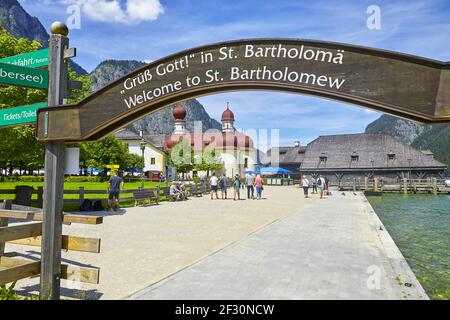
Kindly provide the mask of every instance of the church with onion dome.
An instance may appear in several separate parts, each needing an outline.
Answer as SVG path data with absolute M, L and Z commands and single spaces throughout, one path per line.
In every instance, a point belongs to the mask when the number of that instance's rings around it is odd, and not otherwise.
M 200 131 L 198 132 L 189 132 L 186 128 L 186 109 L 182 104 L 178 104 L 172 111 L 174 119 L 174 129 L 172 134 L 166 136 L 164 140 L 164 150 L 169 156 L 172 149 L 179 141 L 188 142 L 196 153 L 204 151 L 207 148 L 212 148 L 216 151 L 216 156 L 224 167 L 215 174 L 225 174 L 229 177 L 233 177 L 237 173 L 244 175 L 246 170 L 255 170 L 257 158 L 257 153 L 252 140 L 249 136 L 237 131 L 234 126 L 235 118 L 234 114 L 228 105 L 221 116 L 222 130 L 210 129 L 205 132 Z M 205 175 L 207 172 L 197 172 L 193 171 L 191 176 L 198 176 Z

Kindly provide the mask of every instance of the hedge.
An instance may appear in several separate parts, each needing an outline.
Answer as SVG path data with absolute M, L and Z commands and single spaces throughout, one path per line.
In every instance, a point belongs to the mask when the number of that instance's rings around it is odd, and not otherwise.
M 1 182 L 43 182 L 44 180 L 44 176 L 1 176 L 0 179 Z M 96 176 L 66 176 L 64 180 L 66 182 L 102 182 L 106 181 L 110 177 Z

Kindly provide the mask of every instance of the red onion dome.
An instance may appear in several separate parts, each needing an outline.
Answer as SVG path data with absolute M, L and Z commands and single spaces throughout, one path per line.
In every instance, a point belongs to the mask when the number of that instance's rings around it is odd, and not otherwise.
M 234 113 L 230 110 L 228 106 L 227 107 L 227 108 L 222 114 L 221 120 L 224 121 L 234 121 Z
M 184 120 L 186 116 L 186 110 L 184 106 L 180 104 L 177 104 L 175 108 L 172 111 L 173 116 L 175 119 L 176 120 Z

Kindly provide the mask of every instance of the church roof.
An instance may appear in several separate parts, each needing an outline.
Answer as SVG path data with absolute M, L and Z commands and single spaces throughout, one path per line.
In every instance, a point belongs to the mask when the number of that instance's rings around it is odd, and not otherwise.
M 228 106 L 227 106 L 226 110 L 222 113 L 221 121 L 233 121 L 235 120 L 234 115 L 234 113 L 230 110 Z
M 175 108 L 172 111 L 173 116 L 175 120 L 184 120 L 186 116 L 187 112 L 186 113 L 186 108 L 182 105 L 181 104 L 177 104 Z

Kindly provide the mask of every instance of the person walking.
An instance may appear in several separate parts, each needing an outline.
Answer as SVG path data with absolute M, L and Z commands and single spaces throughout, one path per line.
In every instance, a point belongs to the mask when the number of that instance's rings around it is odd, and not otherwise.
M 247 195 L 247 199 L 254 199 L 254 182 L 255 178 L 254 177 L 251 173 L 247 173 L 246 176 Z
M 322 175 L 319 175 L 318 179 L 317 180 L 317 187 L 320 194 L 320 199 L 322 199 L 324 194 L 325 182 L 326 184 L 325 180 Z
M 262 177 L 258 174 L 256 178 L 254 183 L 256 190 L 257 200 L 260 200 L 262 197 L 263 185 L 263 181 Z
M 217 176 L 216 176 L 214 172 L 210 178 L 211 194 L 211 200 L 213 200 L 213 197 L 215 193 L 216 199 L 218 199 L 218 180 L 219 180 Z
M 225 172 L 219 181 L 219 185 L 221 192 L 221 198 L 223 199 L 227 199 L 227 178 L 225 174 Z
M 304 197 L 307 198 L 308 198 L 309 181 L 306 177 L 305 174 L 302 178 L 301 183 L 304 193 Z
M 111 177 L 108 183 L 108 191 L 109 195 L 108 200 L 108 207 L 107 209 L 108 211 L 112 209 L 116 212 L 119 207 L 119 199 L 120 191 L 124 189 L 124 183 L 123 179 L 119 176 L 117 171 L 112 171 L 111 173 Z
M 238 174 L 236 174 L 234 178 L 233 184 L 234 192 L 234 196 L 233 200 L 236 200 L 236 197 L 237 195 L 237 199 L 240 200 L 240 189 L 242 184 L 240 179 L 240 175 Z
M 312 185 L 312 194 L 317 194 L 317 184 L 316 180 L 313 180 Z

